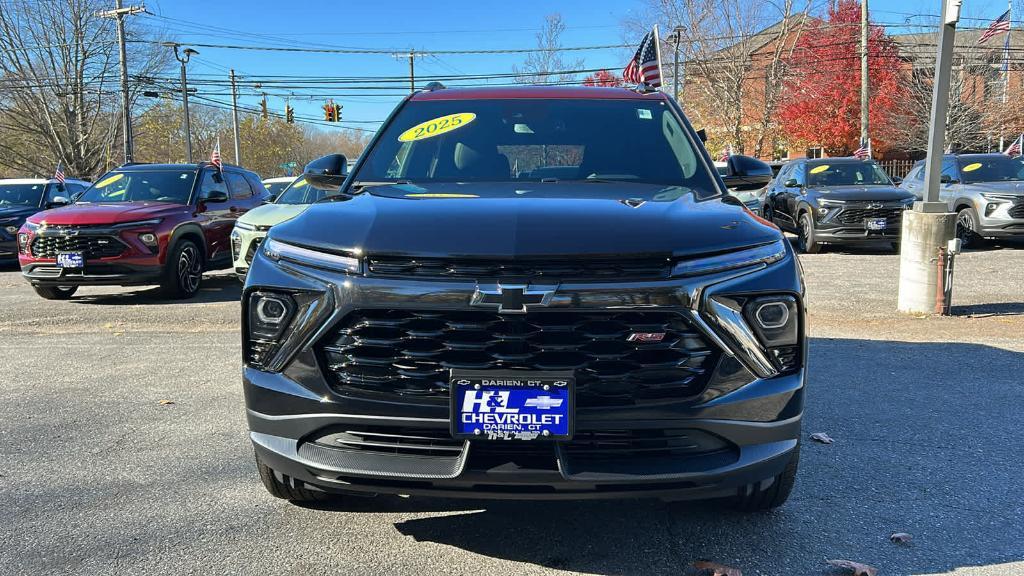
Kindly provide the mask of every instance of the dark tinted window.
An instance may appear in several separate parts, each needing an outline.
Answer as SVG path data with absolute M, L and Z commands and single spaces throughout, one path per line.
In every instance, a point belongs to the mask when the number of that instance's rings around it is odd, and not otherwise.
M 223 175 L 213 170 L 204 171 L 202 182 L 200 188 L 200 198 L 207 198 L 212 191 L 219 191 L 228 194 L 228 188 Z
M 36 206 L 40 204 L 44 191 L 47 186 L 47 183 L 25 184 L 6 184 L 0 183 L 0 207 L 7 205 Z
M 120 172 L 116 171 L 106 174 L 84 193 L 78 202 L 109 203 L 139 201 L 154 201 L 187 204 L 197 172 L 193 170 L 160 170 L 148 171 L 136 170 Z
M 292 183 L 289 187 L 282 192 L 275 202 L 275 204 L 311 204 L 321 199 L 326 195 L 326 191 L 313 187 L 303 178 L 299 178 Z
M 388 126 L 354 179 L 358 181 L 409 180 L 415 182 L 572 180 L 616 180 L 685 186 L 702 192 L 717 193 L 711 175 L 682 127 L 666 104 L 660 101 L 608 100 L 515 99 L 409 102 Z
M 224 176 L 227 182 L 230 192 L 232 198 L 237 199 L 244 199 L 249 198 L 253 195 L 253 191 L 244 177 L 240 174 L 232 172 L 225 172 Z
M 807 164 L 807 185 L 812 187 L 821 186 L 870 185 L 892 185 L 891 180 L 879 166 L 873 162 L 845 162 L 831 163 L 826 161 Z
M 975 157 L 962 157 L 958 159 L 962 181 L 966 183 L 983 182 L 1015 181 L 1024 180 L 1024 161 L 1000 154 L 996 155 Z

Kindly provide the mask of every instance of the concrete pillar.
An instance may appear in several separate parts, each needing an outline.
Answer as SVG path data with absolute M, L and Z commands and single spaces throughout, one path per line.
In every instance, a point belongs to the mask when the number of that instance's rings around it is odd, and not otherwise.
M 946 247 L 955 234 L 956 214 L 945 212 L 949 209 L 945 206 L 943 212 L 924 212 L 916 210 L 908 210 L 903 213 L 900 251 L 901 255 L 898 306 L 900 312 L 911 314 L 934 314 L 938 283 L 939 250 Z

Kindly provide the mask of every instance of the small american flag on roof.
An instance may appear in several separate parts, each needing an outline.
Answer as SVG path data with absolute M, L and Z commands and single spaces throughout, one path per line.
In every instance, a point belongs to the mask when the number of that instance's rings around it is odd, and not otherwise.
M 731 143 L 722 153 L 719 158 L 719 162 L 727 162 L 730 156 L 733 155 L 733 149 Z
M 1024 140 L 1024 134 L 1020 135 L 1003 153 L 1010 157 L 1016 157 L 1021 156 L 1022 152 L 1022 140 Z
M 984 44 L 990 39 L 1001 34 L 1009 32 L 1011 27 L 1010 16 L 1010 10 L 1008 10 L 990 24 L 988 28 L 980 37 L 977 44 Z
M 62 169 L 62 163 L 58 163 L 57 167 L 54 174 L 53 179 L 61 184 L 65 184 L 65 175 Z
M 853 152 L 853 156 L 858 159 L 863 160 L 871 159 L 872 155 L 870 142 L 870 138 L 866 142 L 861 140 L 860 146 Z
M 656 88 L 661 86 L 661 73 L 656 44 L 657 38 L 656 34 L 653 30 L 645 35 L 636 53 L 623 72 L 623 80 L 628 83 L 637 84 L 643 83 Z
M 218 170 L 222 170 L 223 166 L 220 151 L 220 142 L 218 136 L 214 150 L 211 154 L 210 163 L 215 166 L 216 166 Z

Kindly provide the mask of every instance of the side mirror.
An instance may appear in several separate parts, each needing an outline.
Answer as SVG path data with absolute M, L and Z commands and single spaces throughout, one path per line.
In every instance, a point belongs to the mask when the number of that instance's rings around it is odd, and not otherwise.
M 62 196 L 54 196 L 52 200 L 47 203 L 48 207 L 52 208 L 65 206 L 71 204 L 70 200 L 66 197 Z
M 342 154 L 330 154 L 312 161 L 305 167 L 303 176 L 311 186 L 323 190 L 335 191 L 343 183 L 348 174 L 348 159 Z
M 799 187 L 799 182 L 794 178 L 790 178 L 784 182 L 784 187 L 789 188 Z
M 727 174 L 722 178 L 726 186 L 730 191 L 746 191 L 759 189 L 765 187 L 773 177 L 771 167 L 766 163 L 753 157 L 738 155 L 732 155 L 728 157 L 727 168 Z
M 204 195 L 201 200 L 207 203 L 221 203 L 226 202 L 230 199 L 228 195 L 225 191 L 219 190 L 212 190 Z
M 706 144 L 707 140 L 708 139 L 706 130 L 702 128 L 702 129 L 698 130 L 696 133 L 698 137 L 701 142 Z
M 892 177 L 891 179 L 896 186 L 898 186 L 902 183 L 903 179 L 899 177 Z
M 71 200 L 73 202 L 77 202 L 77 200 L 83 196 L 85 192 L 84 190 L 76 192 L 72 195 Z
M 273 194 L 275 195 L 271 195 L 267 198 L 266 203 L 274 203 L 278 197 L 278 194 Z
M 942 174 L 940 177 L 940 183 L 945 184 L 951 184 L 955 182 L 953 180 L 950 174 Z

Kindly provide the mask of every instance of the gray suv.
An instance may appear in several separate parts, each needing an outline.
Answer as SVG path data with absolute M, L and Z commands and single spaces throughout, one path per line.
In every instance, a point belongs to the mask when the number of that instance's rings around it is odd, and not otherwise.
M 1024 237 L 1024 160 L 995 153 L 991 154 L 953 154 L 944 156 L 940 190 L 940 200 L 946 202 L 951 210 L 957 213 L 957 235 L 967 247 L 977 248 L 983 246 L 988 238 Z M 924 160 L 914 165 L 900 186 L 912 192 L 920 199 L 924 194 Z

